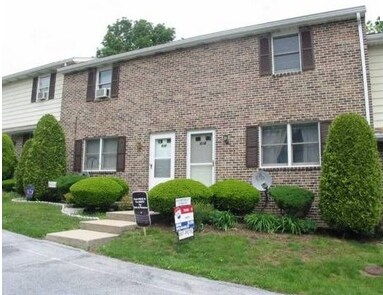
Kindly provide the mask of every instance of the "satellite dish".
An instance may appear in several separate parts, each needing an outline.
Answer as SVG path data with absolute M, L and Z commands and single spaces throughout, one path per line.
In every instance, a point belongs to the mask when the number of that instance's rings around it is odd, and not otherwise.
M 272 183 L 272 179 L 270 175 L 266 171 L 260 170 L 259 171 L 253 174 L 252 181 L 252 185 L 257 189 L 260 191 L 265 191 L 269 189 Z

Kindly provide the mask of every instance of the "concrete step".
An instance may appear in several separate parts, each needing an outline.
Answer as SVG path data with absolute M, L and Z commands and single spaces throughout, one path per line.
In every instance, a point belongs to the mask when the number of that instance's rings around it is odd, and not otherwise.
M 109 219 L 117 220 L 121 220 L 135 222 L 135 217 L 133 209 L 128 211 L 120 211 L 108 212 L 106 213 L 106 217 Z M 152 211 L 150 211 L 151 218 L 151 222 L 154 223 L 156 223 L 159 219 L 159 213 Z
M 80 228 L 86 230 L 102 232 L 113 234 L 121 234 L 121 233 L 130 229 L 136 228 L 136 226 L 137 226 L 135 222 L 118 220 L 104 219 L 103 220 L 99 220 L 83 221 L 80 222 Z
M 47 240 L 63 244 L 74 247 L 81 248 L 85 250 L 88 250 L 92 248 L 97 247 L 105 243 L 118 236 L 117 234 L 113 234 L 80 229 L 78 230 L 73 230 L 54 233 L 47 234 L 46 238 Z

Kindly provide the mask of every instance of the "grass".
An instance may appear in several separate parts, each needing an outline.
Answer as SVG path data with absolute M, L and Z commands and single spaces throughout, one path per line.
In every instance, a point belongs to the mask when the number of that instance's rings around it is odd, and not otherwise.
M 67 230 L 75 229 L 79 228 L 80 219 L 62 214 L 60 207 L 47 204 L 27 203 L 20 203 L 12 202 L 11 199 L 20 196 L 14 193 L 3 193 L 2 208 L 2 219 L 3 229 L 22 234 L 30 237 L 39 238 L 43 238 L 48 233 L 57 232 Z
M 146 237 L 139 231 L 129 232 L 101 247 L 97 251 L 102 254 L 124 260 L 184 272 L 209 278 L 254 286 L 284 293 L 307 294 L 380 294 L 383 289 L 383 277 L 370 277 L 361 272 L 367 265 L 378 265 L 383 266 L 383 243 L 362 243 L 323 236 L 296 236 L 284 234 L 261 234 L 242 230 L 230 231 L 225 233 L 213 231 L 197 233 L 194 239 L 178 242 L 172 228 L 151 227 Z
M 383 277 L 371 277 L 361 271 L 368 265 L 378 265 L 383 267 L 383 242 L 359 242 L 318 235 L 298 236 L 283 234 L 262 234 L 240 229 L 231 230 L 224 232 L 207 229 L 203 232 L 197 232 L 194 239 L 179 242 L 171 227 L 152 226 L 147 231 L 147 237 L 139 230 L 128 232 L 107 244 L 97 249 L 98 253 L 119 259 L 183 272 L 215 279 L 253 286 L 284 293 L 305 294 L 380 294 L 383 289 Z M 37 238 L 43 238 L 47 233 L 78 228 L 80 219 L 62 215 L 59 207 L 45 204 L 11 202 L 12 197 L 18 197 L 13 193 L 3 193 L 3 228 L 18 233 Z

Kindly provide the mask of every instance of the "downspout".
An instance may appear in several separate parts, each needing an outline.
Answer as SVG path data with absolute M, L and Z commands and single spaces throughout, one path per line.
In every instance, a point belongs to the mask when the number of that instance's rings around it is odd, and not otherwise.
M 366 118 L 369 125 L 371 125 L 370 114 L 370 108 L 368 90 L 367 74 L 366 63 L 364 45 L 364 40 L 362 26 L 360 12 L 356 13 L 358 25 L 358 29 L 359 35 L 361 57 L 362 67 L 363 84 L 364 90 L 364 95 L 366 114 Z

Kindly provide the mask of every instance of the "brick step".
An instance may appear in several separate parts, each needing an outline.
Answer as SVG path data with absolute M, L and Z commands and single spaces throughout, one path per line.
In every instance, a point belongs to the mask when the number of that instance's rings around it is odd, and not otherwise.
M 47 240 L 66 245 L 79 248 L 86 250 L 97 247 L 106 243 L 112 239 L 118 236 L 117 234 L 113 234 L 101 232 L 80 229 L 78 230 L 73 230 L 54 233 L 47 234 L 46 238 Z
M 102 232 L 113 234 L 120 234 L 127 230 L 136 228 L 137 226 L 135 222 L 118 220 L 106 219 L 102 219 L 104 220 L 100 220 L 82 221 L 80 223 L 80 228 L 86 230 Z
M 133 209 L 128 211 L 120 211 L 108 212 L 107 211 L 106 216 L 108 219 L 119 220 L 135 222 L 135 217 Z M 151 222 L 154 223 L 158 221 L 160 216 L 159 217 L 159 213 L 152 211 L 150 211 L 151 218 Z

